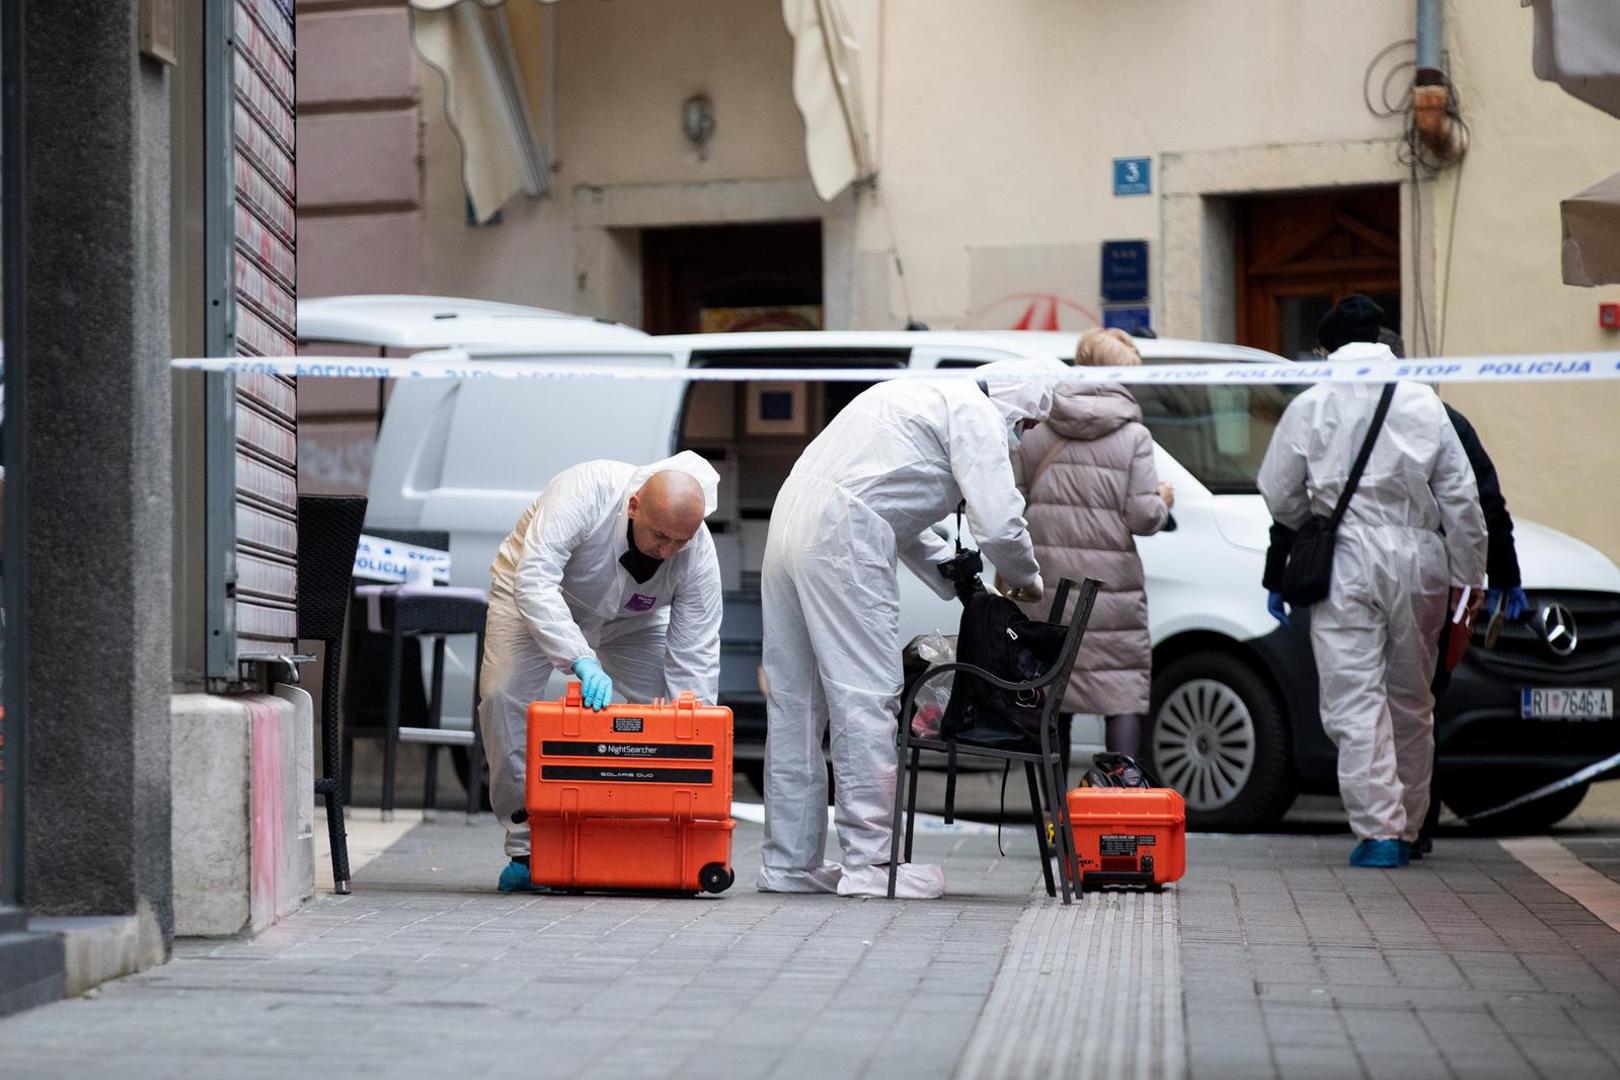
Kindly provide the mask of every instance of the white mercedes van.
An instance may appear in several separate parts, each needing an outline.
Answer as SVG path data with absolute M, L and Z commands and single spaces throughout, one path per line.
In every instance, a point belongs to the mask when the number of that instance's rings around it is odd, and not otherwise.
M 349 297 L 300 303 L 300 337 L 314 347 L 327 341 L 415 350 L 455 346 L 483 364 L 519 360 L 624 367 L 731 367 L 780 371 L 768 382 L 690 382 L 675 380 L 484 380 L 404 382 L 396 385 L 381 428 L 370 485 L 368 528 L 447 532 L 455 584 L 485 586 L 496 547 L 548 480 L 564 467 L 599 457 L 644 463 L 689 448 L 710 459 L 722 476 L 720 509 L 710 520 L 726 584 L 721 695 L 736 715 L 740 767 L 758 774 L 765 724 L 758 669 L 762 638 L 758 577 L 773 497 L 804 447 L 865 384 L 796 380 L 795 370 L 830 367 L 958 368 L 1019 356 L 1072 357 L 1077 335 L 1039 332 L 806 332 L 652 337 L 625 327 L 538 310 L 433 298 Z M 1306 612 L 1283 630 L 1267 615 L 1260 579 L 1269 518 L 1253 484 L 1276 421 L 1297 388 L 1244 385 L 1135 387 L 1156 442 L 1158 470 L 1176 489 L 1175 528 L 1139 542 L 1147 577 L 1156 676 L 1144 752 L 1166 780 L 1185 792 L 1194 826 L 1227 829 L 1257 828 L 1282 816 L 1298 792 L 1335 790 L 1334 750 L 1320 728 Z M 1565 535 L 1520 521 L 1519 551 L 1525 586 L 1539 606 L 1579 625 L 1579 647 L 1560 656 L 1529 626 L 1512 627 L 1494 651 L 1473 650 L 1439 709 L 1442 796 L 1465 815 L 1620 750 L 1612 709 L 1620 674 L 1620 571 L 1605 556 Z M 1137 343 L 1146 363 L 1284 362 L 1272 354 L 1236 346 L 1144 338 Z M 961 610 L 902 573 L 902 638 L 955 627 Z M 470 724 L 471 650 L 451 648 L 446 724 Z M 1547 824 L 1574 809 L 1585 787 L 1529 807 L 1508 825 Z M 1591 691 L 1581 695 L 1532 693 L 1550 689 Z

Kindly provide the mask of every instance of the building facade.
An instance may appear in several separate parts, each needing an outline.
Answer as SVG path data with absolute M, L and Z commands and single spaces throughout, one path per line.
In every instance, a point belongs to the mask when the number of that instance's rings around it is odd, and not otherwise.
M 1460 154 L 1445 158 L 1414 142 L 1410 95 L 1417 50 L 1414 0 L 1332 5 L 1259 0 L 1120 5 L 1103 0 L 1011 0 L 993 5 L 917 0 L 844 3 L 863 141 L 875 174 L 822 198 L 811 178 L 818 129 L 796 98 L 808 76 L 789 27 L 794 7 L 735 0 L 509 0 L 480 33 L 516 66 L 446 67 L 444 47 L 423 28 L 447 12 L 308 0 L 299 7 L 304 87 L 322 115 L 305 112 L 301 267 L 306 295 L 399 291 L 475 296 L 573 310 L 667 332 L 725 325 L 741 311 L 789 309 L 823 327 L 1059 327 L 1147 321 L 1160 335 L 1237 341 L 1287 353 L 1311 346 L 1315 320 L 1336 297 L 1359 289 L 1383 300 L 1415 356 L 1612 349 L 1617 333 L 1599 327 L 1599 304 L 1620 294 L 1561 284 L 1558 200 L 1611 173 L 1620 157 L 1620 124 L 1532 74 L 1532 12 L 1511 4 L 1443 4 L 1437 48 Z M 1472 417 L 1495 456 L 1513 509 L 1620 555 L 1620 519 L 1588 494 L 1594 464 L 1619 452 L 1612 390 L 1536 384 L 1513 393 L 1464 385 L 1443 391 Z M 329 481 L 362 485 L 376 386 L 336 403 L 307 399 L 306 460 L 337 461 Z M 505 141 L 507 158 L 544 160 L 539 194 L 527 194 L 521 174 L 493 208 L 486 190 Z M 473 74 L 521 90 L 522 102 L 495 110 L 466 89 Z M 1118 259 L 1140 254 L 1146 241 L 1146 295 L 1119 294 Z M 1548 432 L 1579 429 L 1588 452 L 1573 463 Z M 708 127 L 686 123 L 691 101 L 702 98 Z

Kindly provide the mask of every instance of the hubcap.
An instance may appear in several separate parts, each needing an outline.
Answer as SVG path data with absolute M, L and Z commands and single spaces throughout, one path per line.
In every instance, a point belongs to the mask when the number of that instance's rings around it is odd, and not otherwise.
M 1167 696 L 1155 717 L 1152 735 L 1153 756 L 1162 780 L 1181 792 L 1191 810 L 1218 811 L 1231 805 L 1251 775 L 1255 756 L 1255 732 L 1252 717 L 1242 698 L 1226 684 L 1214 680 L 1200 679 L 1182 683 Z

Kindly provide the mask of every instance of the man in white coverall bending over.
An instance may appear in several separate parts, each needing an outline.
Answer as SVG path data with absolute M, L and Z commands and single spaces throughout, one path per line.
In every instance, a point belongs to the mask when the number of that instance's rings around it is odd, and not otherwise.
M 1427 810 L 1432 770 L 1434 696 L 1430 688 L 1451 587 L 1484 588 L 1487 533 L 1472 470 L 1442 401 L 1430 387 L 1401 381 L 1337 534 L 1329 596 L 1311 607 L 1311 639 L 1320 682 L 1320 714 L 1324 728 L 1337 747 L 1340 790 L 1357 843 L 1350 860 L 1352 866 L 1391 867 L 1406 864 Z M 1287 406 L 1260 469 L 1258 485 L 1276 522 L 1296 530 L 1312 515 L 1330 517 L 1365 438 L 1382 392 L 1380 384 L 1315 384 Z M 1390 348 L 1377 342 L 1382 311 L 1367 297 L 1355 295 L 1340 303 L 1323 318 L 1318 337 L 1333 361 L 1394 365 Z
M 560 472 L 529 507 L 500 548 L 493 565 L 478 716 L 489 763 L 491 804 L 507 831 L 506 851 L 511 860 L 499 878 L 499 891 L 529 891 L 529 830 L 511 822 L 511 815 L 524 806 L 527 707 L 544 696 L 553 671 L 579 676 L 586 705 L 600 710 L 618 693 L 627 701 L 642 703 L 692 690 L 700 701 L 714 703 L 718 687 L 722 587 L 715 547 L 703 519 L 716 508 L 719 474 L 697 454 L 685 452 L 645 467 L 604 460 L 588 462 Z
M 886 896 L 896 772 L 896 717 L 902 678 L 897 557 L 944 599 L 955 593 L 936 567 L 954 552 L 931 527 L 951 514 L 963 499 L 974 540 L 1021 599 L 1038 600 L 1042 587 L 1010 461 L 1010 439 L 1051 411 L 1053 381 L 1030 375 L 1063 370 L 1055 359 L 1049 367 L 1028 360 L 991 364 L 979 369 L 980 378 L 902 379 L 879 384 L 855 397 L 805 450 L 775 500 L 762 570 L 765 675 L 768 686 L 764 845 L 758 887 L 764 891 Z M 901 865 L 896 894 L 917 899 L 942 896 L 945 881 L 939 866 Z M 821 742 L 829 728 L 841 865 L 824 861 L 827 785 Z

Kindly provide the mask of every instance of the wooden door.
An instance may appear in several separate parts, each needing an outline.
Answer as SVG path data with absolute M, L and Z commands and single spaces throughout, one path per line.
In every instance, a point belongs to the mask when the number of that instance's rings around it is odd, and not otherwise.
M 721 330 L 822 329 L 822 261 L 820 221 L 649 229 L 642 232 L 643 328 L 650 333 L 690 333 Z
M 1401 316 L 1399 201 L 1395 185 L 1247 198 L 1238 203 L 1237 240 L 1238 342 L 1293 358 L 1309 356 L 1316 343 L 1316 324 L 1333 305 L 1354 292 L 1369 295 L 1385 310 L 1385 325 L 1398 332 Z

